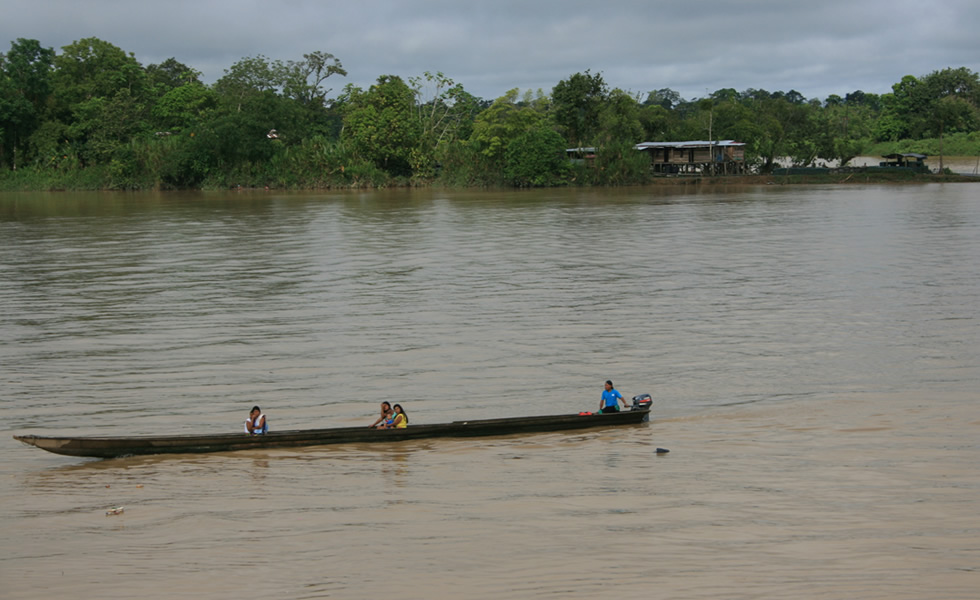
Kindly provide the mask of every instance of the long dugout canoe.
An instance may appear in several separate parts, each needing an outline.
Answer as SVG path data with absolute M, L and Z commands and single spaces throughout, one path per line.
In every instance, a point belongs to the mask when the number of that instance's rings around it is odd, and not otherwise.
M 635 409 L 609 414 L 597 414 L 589 413 L 459 421 L 449 423 L 411 425 L 402 429 L 379 430 L 366 427 L 352 427 L 300 430 L 273 431 L 263 435 L 240 433 L 209 435 L 134 436 L 122 437 L 51 437 L 31 435 L 14 435 L 14 439 L 56 454 L 83 457 L 110 458 L 135 455 L 222 452 L 251 449 L 298 447 L 350 443 L 388 443 L 409 440 L 433 438 L 460 438 L 548 432 L 636 424 L 649 420 L 650 408 Z

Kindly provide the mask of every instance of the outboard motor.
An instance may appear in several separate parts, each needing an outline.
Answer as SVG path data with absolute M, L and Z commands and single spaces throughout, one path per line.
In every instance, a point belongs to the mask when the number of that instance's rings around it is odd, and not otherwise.
M 632 397 L 632 402 L 631 411 L 644 410 L 649 410 L 653 401 L 651 395 L 644 393 Z

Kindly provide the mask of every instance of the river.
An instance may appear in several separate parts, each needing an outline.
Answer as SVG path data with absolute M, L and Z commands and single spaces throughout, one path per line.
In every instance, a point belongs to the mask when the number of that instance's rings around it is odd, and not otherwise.
M 691 599 L 824 598 L 973 600 L 980 587 L 980 188 L 973 184 L 701 187 L 688 185 L 596 190 L 492 191 L 403 190 L 329 193 L 0 194 L 0 450 L 0 573 L 6 598 L 540 598 Z M 273 430 L 369 424 L 383 399 L 401 402 L 414 423 L 594 410 L 607 378 L 626 396 L 647 392 L 655 397 L 652 422 L 641 426 L 529 436 L 102 460 L 57 456 L 17 443 L 12 434 L 113 435 L 237 431 L 253 404 L 261 405 Z

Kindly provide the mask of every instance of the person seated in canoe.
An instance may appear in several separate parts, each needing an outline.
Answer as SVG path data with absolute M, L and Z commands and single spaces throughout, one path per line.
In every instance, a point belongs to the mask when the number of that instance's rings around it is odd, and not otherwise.
M 406 428 L 409 420 L 404 410 L 400 404 L 395 404 L 393 407 L 393 412 L 390 419 L 384 422 L 379 428 L 383 429 L 402 428 Z
M 266 419 L 259 406 L 254 406 L 249 413 L 249 417 L 245 422 L 245 432 L 254 435 L 260 435 L 268 432 L 268 424 Z
M 393 411 L 390 403 L 386 401 L 381 402 L 380 415 L 376 421 L 369 426 L 369 428 L 381 428 L 387 422 L 388 422 L 393 415 Z
M 606 414 L 619 412 L 619 401 L 622 401 L 625 408 L 629 406 L 621 394 L 615 389 L 611 380 L 607 380 L 604 385 L 604 390 L 602 393 L 600 404 L 600 413 Z

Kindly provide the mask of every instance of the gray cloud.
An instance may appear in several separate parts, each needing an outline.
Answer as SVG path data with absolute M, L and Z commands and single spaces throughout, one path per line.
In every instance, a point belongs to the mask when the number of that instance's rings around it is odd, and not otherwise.
M 764 0 L 691 3 L 631 0 L 584 1 L 578 0 L 498 1 L 476 5 L 456 0 L 363 0 L 359 2 L 219 0 L 171 0 L 164 2 L 133 0 L 7 0 L 0 26 L 0 44 L 30 37 L 57 49 L 76 40 L 95 36 L 134 54 L 144 64 L 157 63 L 171 56 L 203 72 L 206 81 L 213 81 L 240 58 L 261 54 L 274 59 L 295 60 L 316 49 L 335 54 L 350 74 L 327 82 L 337 91 L 348 82 L 365 88 L 385 73 L 409 77 L 439 70 L 479 97 L 495 98 L 512 88 L 550 91 L 555 84 L 577 72 L 601 73 L 608 85 L 641 94 L 668 86 L 690 99 L 721 88 L 798 91 L 810 99 L 855 91 L 885 93 L 906 74 L 921 75 L 950 66 L 980 70 L 979 3 L 972 0 L 911 1 L 829 0 L 815 4 Z

